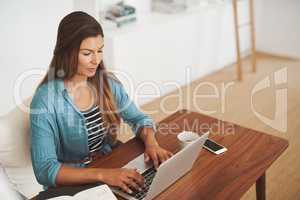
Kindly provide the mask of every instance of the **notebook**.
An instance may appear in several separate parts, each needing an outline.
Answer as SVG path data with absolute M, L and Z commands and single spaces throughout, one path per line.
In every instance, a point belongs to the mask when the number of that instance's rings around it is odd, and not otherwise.
M 76 200 L 117 200 L 117 199 L 108 186 L 104 184 L 99 186 L 84 190 L 75 194 L 74 196 L 61 196 L 49 199 L 52 200 L 67 200 L 71 199 Z

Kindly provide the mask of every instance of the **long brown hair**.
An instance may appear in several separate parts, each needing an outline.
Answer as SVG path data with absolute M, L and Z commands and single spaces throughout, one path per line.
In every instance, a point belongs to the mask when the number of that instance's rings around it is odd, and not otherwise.
M 57 39 L 54 51 L 54 54 L 47 73 L 40 84 L 41 85 L 51 80 L 56 79 L 69 80 L 77 73 L 78 67 L 78 58 L 81 42 L 88 37 L 94 37 L 100 35 L 104 37 L 103 31 L 101 25 L 91 16 L 86 13 L 80 11 L 76 11 L 69 14 L 62 19 L 58 28 Z M 120 118 L 117 112 L 117 107 L 109 86 L 108 77 L 108 73 L 104 65 L 103 61 L 101 61 L 94 76 L 87 79 L 88 83 L 92 85 L 95 90 L 98 101 L 96 103 L 103 112 L 103 116 L 108 126 L 113 125 L 120 124 Z

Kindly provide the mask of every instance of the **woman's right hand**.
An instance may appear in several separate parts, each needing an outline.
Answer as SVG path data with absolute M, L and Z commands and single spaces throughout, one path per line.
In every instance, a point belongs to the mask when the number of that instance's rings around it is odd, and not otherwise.
M 137 189 L 135 190 L 140 190 L 144 185 L 144 179 L 142 175 L 138 173 L 136 169 L 117 168 L 115 169 L 101 169 L 100 181 L 101 181 L 109 185 L 119 187 L 123 190 L 128 193 L 132 193 L 132 191 L 130 187 Z

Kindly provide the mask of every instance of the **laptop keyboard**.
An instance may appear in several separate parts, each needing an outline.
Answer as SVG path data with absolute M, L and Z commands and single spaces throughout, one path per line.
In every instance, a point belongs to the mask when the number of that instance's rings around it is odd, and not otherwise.
M 146 195 L 149 189 L 155 175 L 157 171 L 156 170 L 154 167 L 152 167 L 148 169 L 143 173 L 142 174 L 143 178 L 144 176 L 145 186 L 141 188 L 143 190 L 139 191 L 134 189 L 135 188 L 129 188 L 132 189 L 133 193 L 129 194 L 139 200 L 143 199 Z

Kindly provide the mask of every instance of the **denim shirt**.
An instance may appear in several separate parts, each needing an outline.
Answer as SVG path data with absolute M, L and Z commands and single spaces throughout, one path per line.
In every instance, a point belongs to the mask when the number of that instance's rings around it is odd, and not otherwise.
M 85 159 L 89 153 L 88 147 L 87 130 L 85 124 L 85 119 L 83 115 L 74 104 L 69 96 L 62 80 L 56 79 L 40 86 L 37 90 L 32 100 L 30 107 L 31 150 L 31 155 L 34 172 L 38 182 L 46 187 L 49 186 L 55 186 L 56 177 L 61 165 L 66 161 L 71 160 L 75 161 Z M 151 127 L 156 130 L 154 121 L 149 117 L 140 111 L 130 99 L 123 86 L 117 81 L 108 77 L 109 84 L 118 109 L 119 114 L 122 120 L 129 124 L 136 135 L 138 134 L 140 128 L 146 126 Z M 113 149 L 109 143 L 108 140 L 104 140 L 101 151 L 105 154 L 109 153 Z M 77 167 L 84 167 L 84 164 L 68 164 Z

